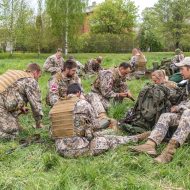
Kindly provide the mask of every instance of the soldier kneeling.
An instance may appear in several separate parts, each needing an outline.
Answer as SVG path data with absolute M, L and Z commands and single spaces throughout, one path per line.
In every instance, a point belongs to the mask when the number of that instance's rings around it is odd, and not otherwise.
M 19 131 L 19 125 L 17 120 L 19 115 L 27 112 L 26 105 L 29 101 L 33 114 L 33 116 L 36 122 L 36 128 L 41 128 L 42 126 L 41 122 L 43 114 L 42 112 L 41 95 L 37 80 L 41 75 L 41 69 L 39 65 L 34 63 L 28 65 L 26 71 L 14 70 L 8 70 L 7 72 L 0 76 L 0 138 L 7 138 L 5 139 L 15 138 Z

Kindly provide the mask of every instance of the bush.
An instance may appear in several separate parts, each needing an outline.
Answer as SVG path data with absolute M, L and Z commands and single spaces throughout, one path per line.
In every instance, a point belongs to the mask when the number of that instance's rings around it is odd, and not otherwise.
M 90 33 L 92 34 L 83 34 L 83 35 L 79 37 L 78 41 L 71 45 L 71 51 L 74 52 L 94 53 L 102 52 L 103 53 L 125 53 L 131 51 L 131 50 L 135 44 L 134 43 L 134 37 L 131 33 L 131 35 L 125 34 L 94 34 Z

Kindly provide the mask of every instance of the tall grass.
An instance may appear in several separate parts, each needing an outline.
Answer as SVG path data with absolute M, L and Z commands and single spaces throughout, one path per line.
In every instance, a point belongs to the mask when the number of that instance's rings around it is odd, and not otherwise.
M 31 114 L 26 115 L 19 118 L 21 124 L 24 130 L 20 134 L 17 139 L 10 141 L 0 141 L 0 189 L 5 190 L 11 189 L 20 190 L 35 190 L 39 189 L 60 190 L 88 190 L 86 189 L 99 190 L 105 189 L 112 190 L 133 190 L 140 189 L 144 190 L 177 189 L 190 189 L 190 161 L 189 157 L 190 151 L 188 144 L 178 149 L 173 161 L 167 165 L 157 165 L 152 162 L 152 158 L 146 155 L 134 155 L 128 151 L 127 146 L 122 146 L 116 150 L 112 150 L 102 155 L 95 157 L 83 157 L 76 159 L 67 159 L 63 158 L 56 153 L 54 143 L 49 137 L 48 131 L 50 124 L 48 117 L 49 108 L 45 104 L 45 96 L 47 92 L 47 81 L 51 75 L 44 73 L 39 82 L 41 88 L 43 99 L 44 117 L 43 121 L 45 125 L 45 129 L 33 129 L 33 125 L 34 121 Z M 11 58 L 6 54 L 0 54 L 0 72 L 1 74 L 8 69 L 24 69 L 29 62 L 37 62 L 42 66 L 47 55 L 41 55 L 38 59 L 35 54 L 16 54 Z M 130 54 L 75 54 L 73 55 L 84 64 L 88 59 L 100 55 L 104 57 L 103 67 L 112 67 L 130 58 Z M 129 100 L 125 100 L 123 104 L 119 104 L 111 108 L 109 114 L 118 119 L 122 117 L 127 109 L 134 104 Z M 32 143 L 26 147 L 19 146 L 19 139 L 26 138 L 36 133 L 41 134 L 41 143 Z M 141 79 L 127 82 L 131 91 L 136 98 L 138 93 L 147 80 Z M 173 53 L 146 53 L 149 68 L 152 61 L 159 61 L 164 57 L 171 57 Z M 83 86 L 86 92 L 90 91 L 90 86 L 94 78 L 89 77 L 83 81 Z M 160 152 L 165 145 L 158 149 Z

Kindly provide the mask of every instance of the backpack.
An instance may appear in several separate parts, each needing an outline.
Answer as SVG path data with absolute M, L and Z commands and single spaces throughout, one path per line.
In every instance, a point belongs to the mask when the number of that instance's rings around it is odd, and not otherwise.
M 140 127 L 146 130 L 152 130 L 153 127 L 159 118 L 161 114 L 169 111 L 171 107 L 171 104 L 169 100 L 170 95 L 170 91 L 169 88 L 165 87 L 164 85 L 152 84 L 148 84 L 148 85 L 144 87 L 142 91 L 140 92 L 136 103 L 134 107 L 127 112 L 125 119 L 123 119 L 120 123 L 120 125 L 125 124 L 129 124 L 133 126 Z

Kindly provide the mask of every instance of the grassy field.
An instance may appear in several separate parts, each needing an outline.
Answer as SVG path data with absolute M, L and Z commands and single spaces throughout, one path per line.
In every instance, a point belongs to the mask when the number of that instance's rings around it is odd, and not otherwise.
M 46 127 L 43 129 L 32 129 L 33 120 L 31 114 L 20 117 L 20 122 L 24 130 L 22 131 L 17 139 L 13 141 L 0 141 L 0 190 L 6 190 L 16 189 L 21 190 L 35 190 L 39 189 L 58 190 L 107 190 L 134 190 L 138 189 L 147 190 L 158 189 L 169 190 L 190 189 L 190 158 L 189 160 L 190 149 L 187 143 L 177 150 L 173 162 L 167 165 L 157 165 L 153 163 L 152 158 L 146 155 L 135 155 L 128 151 L 127 146 L 122 146 L 116 150 L 112 150 L 102 155 L 95 157 L 86 157 L 75 159 L 66 159 L 61 157 L 56 153 L 54 143 L 49 137 L 48 131 L 50 124 L 48 117 L 49 108 L 45 104 L 45 97 L 47 89 L 47 82 L 50 76 L 44 73 L 39 81 L 43 99 L 44 117 L 43 121 Z M 48 55 L 44 54 L 39 57 L 35 54 L 16 54 L 12 57 L 6 54 L 0 54 L 0 75 L 8 69 L 24 69 L 27 64 L 31 62 L 36 62 L 42 65 Z M 74 54 L 76 59 L 84 63 L 90 58 L 98 55 L 102 55 L 104 59 L 103 67 L 112 67 L 117 65 L 123 61 L 129 60 L 130 54 Z M 127 109 L 134 104 L 127 100 L 124 103 L 110 109 L 109 115 L 118 119 L 122 117 Z M 42 143 L 32 143 L 29 147 L 19 147 L 19 139 L 25 138 L 37 133 L 41 134 Z M 148 80 L 142 79 L 127 82 L 131 91 L 137 98 L 138 92 Z M 152 61 L 159 61 L 164 57 L 171 57 L 173 53 L 147 53 L 146 56 L 148 60 L 148 67 L 151 68 Z M 90 89 L 90 85 L 94 79 L 90 78 L 83 81 L 83 85 L 87 93 Z M 165 146 L 163 144 L 159 151 Z M 185 52 L 186 56 L 190 54 Z M 15 149 L 15 151 L 10 150 Z

